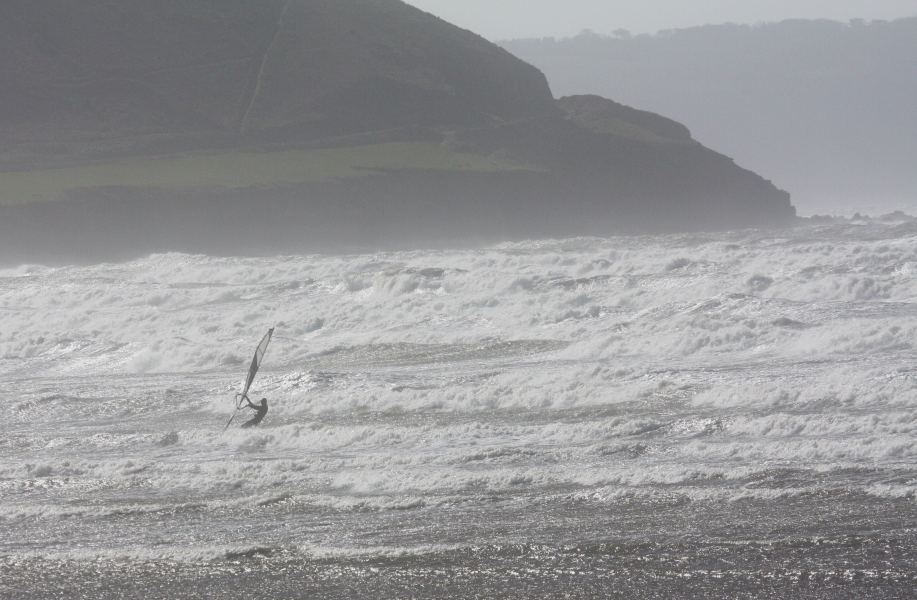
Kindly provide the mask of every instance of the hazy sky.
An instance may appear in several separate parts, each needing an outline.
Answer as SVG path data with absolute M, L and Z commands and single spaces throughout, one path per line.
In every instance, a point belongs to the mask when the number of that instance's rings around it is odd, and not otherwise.
M 407 2 L 493 40 L 523 37 L 563 36 L 572 35 L 588 28 L 600 33 L 609 33 L 621 27 L 635 33 L 654 32 L 665 29 L 724 22 L 749 23 L 797 18 L 827 18 L 846 21 L 852 18 L 891 19 L 907 16 L 917 16 L 917 0 L 406 0 Z

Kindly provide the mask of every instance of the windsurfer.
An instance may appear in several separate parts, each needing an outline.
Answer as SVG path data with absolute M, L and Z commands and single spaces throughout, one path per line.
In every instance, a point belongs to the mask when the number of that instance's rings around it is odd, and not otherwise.
M 253 404 L 248 397 L 248 393 L 260 367 L 274 331 L 272 327 L 263 338 L 256 349 L 250 365 L 248 374 L 243 389 L 235 398 L 235 406 L 236 410 L 230 418 L 223 430 L 225 432 L 232 423 L 239 411 L 247 406 L 256 412 L 255 416 L 249 421 L 242 426 L 248 428 L 256 426 L 262 421 L 267 412 L 268 408 L 266 399 L 262 399 L 259 405 Z
M 248 407 L 257 412 L 254 417 L 242 425 L 242 428 L 250 428 L 259 425 L 265 416 L 268 410 L 267 398 L 262 398 L 259 404 L 253 404 L 246 396 L 245 399 Z

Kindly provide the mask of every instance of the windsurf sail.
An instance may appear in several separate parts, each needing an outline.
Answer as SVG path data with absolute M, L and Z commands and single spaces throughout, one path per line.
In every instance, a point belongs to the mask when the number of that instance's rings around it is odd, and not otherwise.
M 248 400 L 248 393 L 259 370 L 275 329 L 271 328 L 262 339 L 255 350 L 242 391 L 236 395 L 235 399 L 236 405 L 236 409 L 223 431 L 229 427 L 238 412 Z
M 272 337 L 274 330 L 272 327 L 263 338 L 259 344 L 252 359 L 244 387 L 237 401 L 237 407 L 241 408 L 242 402 L 245 400 L 257 373 L 260 368 L 262 361 Z

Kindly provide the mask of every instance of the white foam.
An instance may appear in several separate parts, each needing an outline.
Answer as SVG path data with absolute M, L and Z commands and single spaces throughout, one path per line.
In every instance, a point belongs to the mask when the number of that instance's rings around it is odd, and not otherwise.
M 200 505 L 219 514 L 299 503 L 341 512 L 433 509 L 484 496 L 615 500 L 676 495 L 701 501 L 766 500 L 830 489 L 897 499 L 913 498 L 917 399 L 914 338 L 917 334 L 917 238 L 891 224 L 802 229 L 775 237 L 760 233 L 523 242 L 476 250 L 240 259 L 164 254 L 132 262 L 56 269 L 29 266 L 0 272 L 0 373 L 14 397 L 8 416 L 0 424 L 0 449 L 12 458 L 0 464 L 0 486 L 10 518 L 40 526 L 65 513 L 102 521 L 124 510 L 125 498 L 145 497 L 148 511 Z M 271 410 L 260 429 L 222 431 L 254 345 L 273 324 L 277 333 L 253 393 L 270 398 Z M 225 546 L 204 544 L 187 556 L 226 555 Z M 119 552 L 136 552 L 128 531 Z M 810 477 L 780 476 L 803 469 Z

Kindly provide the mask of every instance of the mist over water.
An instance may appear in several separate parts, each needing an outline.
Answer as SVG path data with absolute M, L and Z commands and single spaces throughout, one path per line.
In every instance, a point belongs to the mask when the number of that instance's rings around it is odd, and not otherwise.
M 9 404 L 1 428 L 0 596 L 38 599 L 94 581 L 101 597 L 193 597 L 201 587 L 254 598 L 319 591 L 326 597 L 415 595 L 445 598 L 462 588 L 471 597 L 531 597 L 563 593 L 590 598 L 613 585 L 637 597 L 733 590 L 737 598 L 806 591 L 819 598 L 858 591 L 903 598 L 915 584 L 917 505 L 915 349 L 917 322 L 917 222 L 906 220 L 809 226 L 787 231 L 519 242 L 481 249 L 245 259 L 165 254 L 121 264 L 55 268 L 26 265 L 0 272 L 0 371 Z M 270 325 L 278 328 L 251 398 L 268 397 L 271 409 L 260 429 L 222 431 L 255 345 Z

